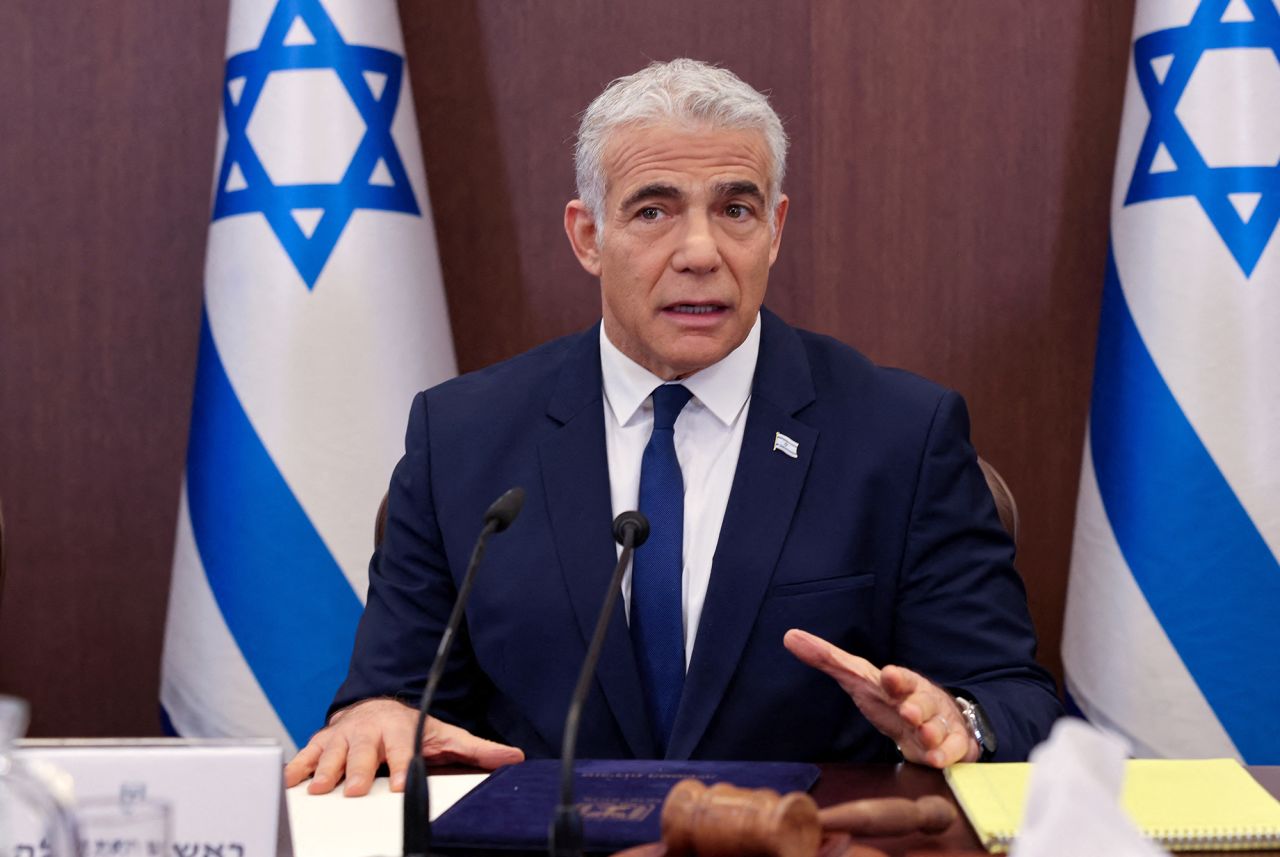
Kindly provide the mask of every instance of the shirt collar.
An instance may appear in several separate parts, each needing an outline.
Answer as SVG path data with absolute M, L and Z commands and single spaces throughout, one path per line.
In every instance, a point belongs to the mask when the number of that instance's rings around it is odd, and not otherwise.
M 741 344 L 718 362 L 680 381 L 718 419 L 726 425 L 732 423 L 750 396 L 759 352 L 761 319 L 758 313 L 751 329 Z M 603 384 L 605 398 L 619 425 L 625 425 L 632 420 L 654 389 L 665 382 L 621 352 L 606 336 L 603 323 L 600 328 L 600 349 Z

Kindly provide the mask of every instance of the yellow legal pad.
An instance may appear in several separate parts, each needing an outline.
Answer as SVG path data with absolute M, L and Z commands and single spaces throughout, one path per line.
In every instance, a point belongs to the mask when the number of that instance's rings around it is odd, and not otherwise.
M 1234 759 L 1203 760 L 1128 760 L 1122 801 L 1126 811 L 1145 835 L 1172 851 L 1222 851 L 1280 849 L 1280 804 Z M 954 765 L 945 771 L 946 779 L 982 843 L 990 852 L 1007 852 L 1020 826 L 1031 763 L 971 763 Z

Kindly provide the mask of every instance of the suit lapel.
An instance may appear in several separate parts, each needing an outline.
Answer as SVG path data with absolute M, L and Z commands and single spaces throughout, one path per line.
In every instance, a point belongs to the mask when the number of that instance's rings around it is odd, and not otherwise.
M 583 638 L 583 652 L 592 635 L 617 554 L 611 534 L 610 487 L 604 431 L 598 326 L 583 335 L 568 357 L 547 413 L 562 426 L 539 445 L 543 482 L 556 548 L 565 586 Z M 634 756 L 651 758 L 656 752 L 623 606 L 619 597 L 609 625 L 596 679 Z
M 764 309 L 759 357 L 740 455 L 713 562 L 709 586 L 667 758 L 687 759 L 697 747 L 736 669 L 766 593 L 792 520 L 819 433 L 793 416 L 815 399 L 814 390 L 805 350 L 796 332 Z M 777 432 L 796 442 L 796 458 L 774 448 Z

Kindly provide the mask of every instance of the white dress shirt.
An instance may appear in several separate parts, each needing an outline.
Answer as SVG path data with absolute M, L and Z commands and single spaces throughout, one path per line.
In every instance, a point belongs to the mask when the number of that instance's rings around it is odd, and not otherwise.
M 693 395 L 674 425 L 674 442 L 684 481 L 682 604 L 686 668 L 691 656 L 710 579 L 711 567 L 739 457 L 759 350 L 760 322 L 759 315 L 743 343 L 719 362 L 680 381 Z M 665 382 L 626 356 L 609 340 L 601 324 L 600 343 L 604 400 L 604 419 L 613 515 L 637 508 L 642 455 L 653 427 L 652 390 Z M 629 620 L 631 573 L 629 568 L 622 581 L 622 595 Z

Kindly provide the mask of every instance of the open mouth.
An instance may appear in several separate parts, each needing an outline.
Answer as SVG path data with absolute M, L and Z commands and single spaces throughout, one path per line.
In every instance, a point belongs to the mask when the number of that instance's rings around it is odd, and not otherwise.
M 722 305 L 714 304 L 704 304 L 700 305 L 690 304 L 675 304 L 665 308 L 667 311 L 687 315 L 707 315 L 723 311 L 727 308 Z

